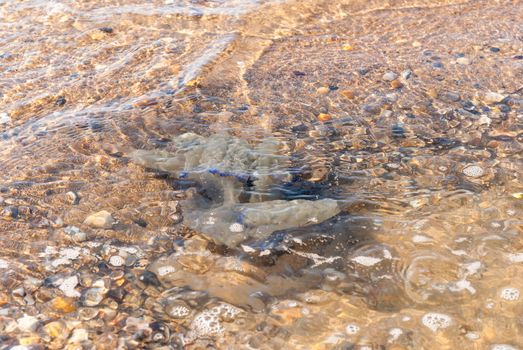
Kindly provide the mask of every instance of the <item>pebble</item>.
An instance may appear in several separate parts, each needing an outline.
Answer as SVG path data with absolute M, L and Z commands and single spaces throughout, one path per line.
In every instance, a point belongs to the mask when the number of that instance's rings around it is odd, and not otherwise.
M 69 298 L 59 297 L 55 297 L 50 303 L 51 306 L 56 310 L 64 313 L 68 313 L 76 311 L 76 306 L 73 300 Z
M 61 106 L 65 105 L 66 101 L 66 100 L 63 96 L 59 96 L 56 100 L 55 103 L 57 106 Z
M 490 125 L 492 120 L 488 117 L 484 115 L 485 116 L 480 117 L 478 121 L 479 125 Z
M 390 86 L 391 84 L 391 88 L 395 89 L 399 89 L 399 88 L 403 87 L 403 83 L 401 83 L 398 79 L 394 79 L 396 80 L 391 81 Z
M 11 122 L 11 118 L 10 117 L 7 113 L 3 112 L 4 113 L 0 113 L 0 125 L 2 125 L 7 124 Z
M 17 325 L 20 331 L 34 332 L 38 327 L 40 322 L 39 321 L 36 317 L 26 315 L 17 320 Z
M 401 75 L 404 80 L 408 80 L 411 76 L 412 75 L 412 71 L 410 70 L 406 70 L 402 72 Z
M 328 121 L 328 120 L 332 119 L 330 115 L 325 113 L 320 113 L 317 117 L 318 120 L 322 122 Z
M 90 288 L 85 290 L 82 294 L 82 296 L 81 301 L 84 306 L 88 306 L 90 307 L 99 305 L 104 298 L 104 294 L 102 288 Z
M 70 191 L 66 193 L 66 195 L 71 204 L 75 205 L 79 203 L 80 198 L 78 194 L 77 193 L 73 191 Z
M 84 224 L 85 224 L 94 228 L 97 228 L 110 229 L 115 222 L 115 221 L 112 216 L 108 211 L 103 210 L 103 211 L 98 212 L 90 215 L 85 219 Z
M 484 175 L 485 173 L 484 169 L 477 165 L 470 165 L 466 167 L 462 171 L 465 176 L 474 178 L 478 178 Z
M 78 227 L 73 226 L 69 226 L 65 228 L 64 227 L 64 232 L 67 234 L 70 239 L 76 242 L 83 242 L 87 240 L 87 234 L 79 229 Z
M 67 338 L 68 334 L 68 331 L 64 322 L 62 321 L 53 321 L 51 322 L 46 324 L 43 328 L 44 332 L 52 338 Z
M 343 90 L 340 92 L 345 98 L 350 99 L 354 99 L 355 95 L 353 91 L 349 90 Z
M 471 63 L 470 59 L 469 59 L 466 57 L 459 57 L 458 59 L 457 57 L 456 63 L 460 64 L 461 65 L 469 65 Z
M 59 289 L 68 297 L 80 297 L 80 293 L 78 291 L 74 290 L 78 283 L 78 278 L 76 275 L 64 279 L 62 283 L 59 285 Z
M 490 49 L 490 51 L 495 53 L 500 52 L 500 49 L 496 47 L 490 47 L 489 51 Z
M 72 334 L 69 340 L 70 343 L 80 343 L 88 340 L 88 333 L 86 329 L 75 329 Z
M 487 92 L 484 97 L 484 101 L 490 104 L 498 103 L 504 100 L 505 96 L 501 94 L 494 92 L 490 92 L 492 91 L 488 92 Z
M 398 75 L 396 73 L 389 71 L 390 72 L 386 72 L 382 77 L 383 80 L 391 82 L 392 81 L 398 78 Z
M 109 264 L 110 264 L 115 267 L 120 267 L 124 265 L 125 263 L 125 259 L 122 257 L 118 255 L 112 255 L 109 260 Z
M 317 92 L 320 94 L 324 95 L 330 92 L 330 89 L 327 87 L 321 87 L 317 89 Z

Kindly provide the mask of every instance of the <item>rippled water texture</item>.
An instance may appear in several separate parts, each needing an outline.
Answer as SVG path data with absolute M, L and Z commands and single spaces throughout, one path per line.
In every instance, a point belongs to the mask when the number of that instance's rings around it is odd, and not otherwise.
M 396 0 L 284 0 L 52 1 L 0 1 L 0 349 L 326 349 L 523 349 L 523 163 L 523 5 L 522 1 Z

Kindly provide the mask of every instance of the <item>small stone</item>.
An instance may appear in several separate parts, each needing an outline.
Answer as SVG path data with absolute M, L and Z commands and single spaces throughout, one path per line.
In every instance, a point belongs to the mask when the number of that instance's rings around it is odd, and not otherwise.
M 18 288 L 12 291 L 12 295 L 16 297 L 24 297 L 26 295 L 25 291 L 23 287 L 19 287 L 21 288 Z
M 95 306 L 99 305 L 104 298 L 104 294 L 102 288 L 89 288 L 82 293 L 82 296 L 81 301 L 84 306 L 89 306 L 87 307 Z
M 142 281 L 144 284 L 149 285 L 156 286 L 160 286 L 161 284 L 157 277 L 153 272 L 149 271 L 145 271 L 140 275 L 139 280 Z
M 85 329 L 75 329 L 72 334 L 69 340 L 70 343 L 80 343 L 88 340 L 88 331 Z
M 382 77 L 383 80 L 388 81 L 392 81 L 398 78 L 398 75 L 396 73 L 389 71 L 390 72 L 386 72 Z
M 353 91 L 349 90 L 343 90 L 340 92 L 345 98 L 350 99 L 354 99 L 355 95 Z
M 61 297 L 55 297 L 50 303 L 51 306 L 56 310 L 64 313 L 68 313 L 76 311 L 76 306 L 73 299 L 69 298 Z
M 505 96 L 501 94 L 494 92 L 487 92 L 484 97 L 484 101 L 490 104 L 499 103 L 505 99 Z
M 390 86 L 391 84 L 391 88 L 396 89 L 402 88 L 403 87 L 403 83 L 401 83 L 398 79 L 394 79 L 396 80 L 391 81 Z
M 74 226 L 69 226 L 65 228 L 64 227 L 64 231 L 71 240 L 75 242 L 83 242 L 87 240 L 87 234 L 78 228 Z
M 7 207 L 5 207 L 0 214 L 0 217 L 8 221 L 12 220 L 17 219 L 19 215 L 19 211 L 17 207 L 11 206 Z
M 59 289 L 68 297 L 79 297 L 80 293 L 79 292 L 75 290 L 75 288 L 78 284 L 78 277 L 75 275 L 64 279 L 62 283 L 60 284 Z
M 321 87 L 317 89 L 317 93 L 324 95 L 328 93 L 329 93 L 330 89 L 327 87 Z
M 37 335 L 34 335 L 30 334 L 28 335 L 24 335 L 18 339 L 19 345 L 20 346 L 27 346 L 36 345 L 40 343 L 41 342 L 41 338 Z M 28 348 L 33 348 L 31 347 L 30 347 Z M 12 348 L 11 348 L 9 349 L 14 349 Z
M 408 80 L 411 76 L 412 75 L 412 71 L 410 70 L 406 70 L 402 72 L 401 75 L 404 80 Z
M 466 57 L 459 57 L 458 59 L 457 57 L 456 63 L 460 64 L 461 65 L 469 65 L 471 63 L 470 59 L 469 59 Z
M 85 224 L 94 228 L 97 228 L 110 229 L 115 222 L 115 221 L 112 216 L 108 211 L 103 210 L 103 211 L 98 212 L 90 215 L 85 219 L 84 224 Z
M 77 193 L 73 191 L 70 191 L 66 193 L 66 195 L 71 204 L 76 205 L 79 203 L 80 199 L 79 195 Z
M 398 124 L 394 124 L 392 127 L 392 136 L 395 137 L 405 137 L 405 130 L 402 125 Z
M 99 313 L 99 309 L 95 308 L 80 308 L 78 312 L 79 317 L 83 320 L 90 320 L 96 317 Z
M 438 94 L 438 95 L 441 100 L 448 102 L 456 102 L 460 101 L 461 97 L 458 93 L 456 93 L 449 91 L 445 91 Z
M 109 260 L 109 264 L 113 265 L 111 266 L 119 267 L 123 266 L 125 263 L 125 259 L 122 257 L 118 255 L 113 255 L 115 256 L 111 256 Z
M 320 113 L 317 117 L 319 121 L 324 122 L 325 122 L 331 119 L 331 116 L 328 114 L 324 113 Z
M 11 122 L 11 119 L 7 113 L 3 112 L 4 113 L 0 113 L 0 125 L 10 124 L 9 123 Z
M 437 90 L 433 88 L 431 88 L 427 90 L 427 95 L 435 99 L 435 98 L 439 97 L 437 96 L 439 95 Z
M 66 101 L 66 100 L 63 96 L 59 96 L 56 100 L 55 103 L 57 106 L 61 106 L 65 105 Z
M 464 175 L 469 177 L 476 178 L 483 176 L 485 173 L 485 171 L 480 166 L 476 165 L 469 165 L 463 169 L 463 173 Z
M 352 45 L 348 44 L 346 44 L 342 46 L 342 50 L 347 51 L 352 51 L 354 49 Z
M 484 115 L 485 116 L 480 117 L 478 121 L 479 125 L 490 125 L 492 120 L 488 117 Z
M 52 321 L 44 326 L 43 328 L 44 332 L 52 338 L 67 338 L 69 332 L 66 327 L 65 323 L 62 321 Z
M 109 27 L 101 27 L 97 29 L 100 30 L 100 31 L 108 34 L 113 33 L 113 28 Z
M 496 47 L 490 47 L 490 48 L 489 50 L 494 53 L 500 52 L 500 49 Z
M 34 332 L 38 327 L 40 322 L 39 321 L 36 317 L 30 316 L 25 315 L 17 320 L 17 325 L 20 331 Z

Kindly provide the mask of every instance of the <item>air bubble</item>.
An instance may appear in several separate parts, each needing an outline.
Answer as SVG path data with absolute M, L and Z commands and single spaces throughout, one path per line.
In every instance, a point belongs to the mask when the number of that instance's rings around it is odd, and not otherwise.
M 357 257 L 350 259 L 353 261 L 361 265 L 369 267 L 370 266 L 372 266 L 382 261 L 382 259 L 372 257 L 364 256 L 357 256 Z
M 495 344 L 490 347 L 490 350 L 517 350 L 519 349 L 511 345 L 505 344 Z
M 352 335 L 356 334 L 360 331 L 360 327 L 358 325 L 352 324 L 350 324 L 346 326 L 346 330 L 345 328 L 347 334 Z
M 239 233 L 244 231 L 244 226 L 240 223 L 234 223 L 229 226 L 229 230 L 234 233 Z
M 160 276 L 164 276 L 168 274 L 172 273 L 176 271 L 175 267 L 170 265 L 165 265 L 167 266 L 162 266 L 158 268 L 158 275 Z
M 449 327 L 451 323 L 451 318 L 447 315 L 439 313 L 426 313 L 422 318 L 422 322 L 423 324 L 434 332 L 438 331 L 440 329 L 444 329 Z
M 510 301 L 516 301 L 519 299 L 520 295 L 520 293 L 518 289 L 510 287 L 506 287 L 501 290 L 500 297 L 505 300 Z

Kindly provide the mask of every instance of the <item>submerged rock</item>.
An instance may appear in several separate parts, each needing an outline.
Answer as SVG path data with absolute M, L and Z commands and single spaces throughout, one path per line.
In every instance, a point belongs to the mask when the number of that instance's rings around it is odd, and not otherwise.
M 217 243 L 233 247 L 248 239 L 264 239 L 274 231 L 287 229 L 320 223 L 338 214 L 340 210 L 338 203 L 332 199 L 322 199 L 314 201 L 302 199 L 286 200 L 278 198 L 277 189 L 279 184 L 287 182 L 292 179 L 291 166 L 291 158 L 282 152 L 284 145 L 278 138 L 269 137 L 256 144 L 250 144 L 244 139 L 233 137 L 225 133 L 218 133 L 206 138 L 192 133 L 186 133 L 172 139 L 175 152 L 137 150 L 131 154 L 131 158 L 137 163 L 147 168 L 169 172 L 182 179 L 193 181 L 200 186 L 200 194 L 195 194 L 186 204 L 185 221 L 192 228 L 206 235 Z

